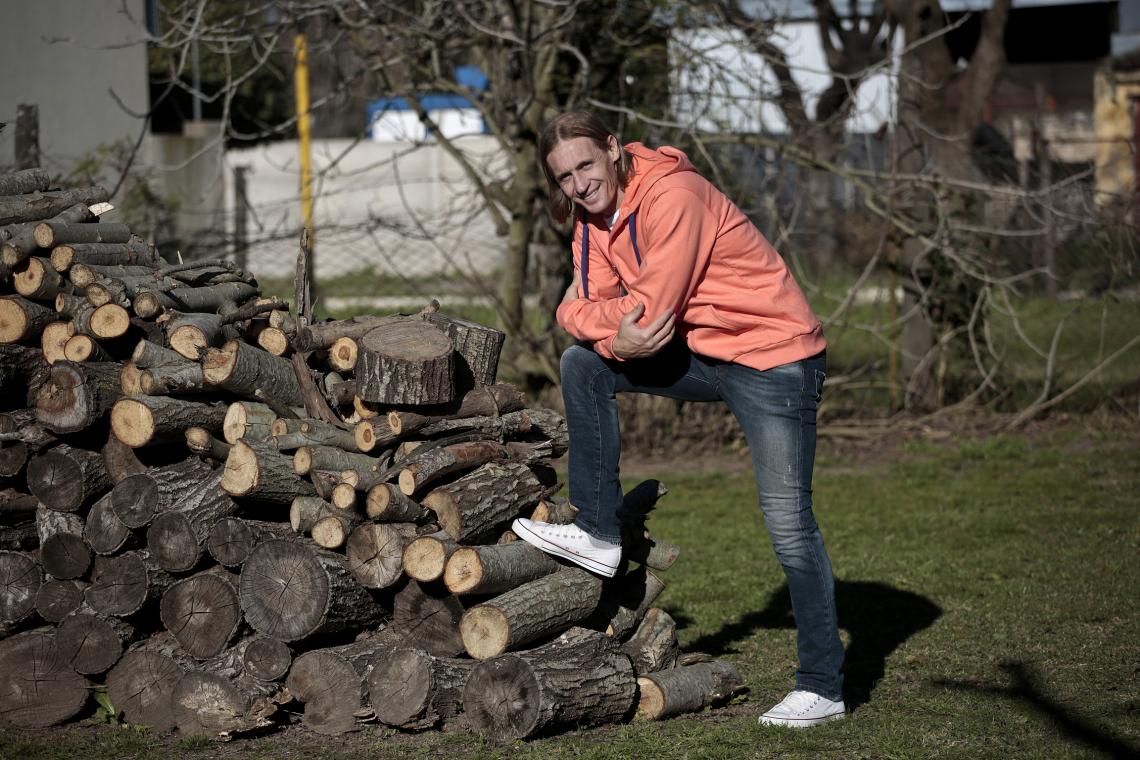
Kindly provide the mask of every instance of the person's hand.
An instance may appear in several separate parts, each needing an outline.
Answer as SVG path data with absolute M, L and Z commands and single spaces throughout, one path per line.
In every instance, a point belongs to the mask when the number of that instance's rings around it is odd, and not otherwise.
M 565 292 L 562 298 L 561 303 L 578 299 L 578 292 L 581 281 L 581 271 L 576 269 L 571 283 Z
M 622 317 L 617 334 L 614 339 L 611 348 L 614 355 L 621 359 L 634 359 L 650 357 L 657 353 L 673 339 L 675 324 L 675 315 L 672 310 L 667 310 L 643 328 L 638 326 L 637 322 L 645 312 L 644 304 L 640 303 Z

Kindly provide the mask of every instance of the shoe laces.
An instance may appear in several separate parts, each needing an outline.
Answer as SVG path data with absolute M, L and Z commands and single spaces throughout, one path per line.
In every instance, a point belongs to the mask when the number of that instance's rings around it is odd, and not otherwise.
M 802 690 L 796 690 L 791 692 L 783 699 L 778 707 L 786 707 L 792 714 L 802 714 L 811 710 L 818 702 L 822 697 L 815 693 Z

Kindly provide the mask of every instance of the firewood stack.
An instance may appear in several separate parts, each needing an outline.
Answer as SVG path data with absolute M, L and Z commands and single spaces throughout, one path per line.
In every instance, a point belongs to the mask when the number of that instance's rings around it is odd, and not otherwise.
M 0 723 L 47 727 L 84 714 L 92 688 L 103 688 L 125 721 L 158 729 L 232 736 L 283 722 L 299 701 L 306 726 L 335 735 L 370 719 L 410 731 L 438 727 L 462 715 L 471 728 L 497 738 L 523 738 L 584 725 L 672 715 L 722 701 L 740 688 L 733 666 L 679 653 L 673 620 L 652 605 L 679 550 L 649 537 L 644 518 L 665 490 L 657 481 L 643 483 L 626 497 L 626 556 L 633 568 L 606 582 L 520 542 L 507 528 L 517 515 L 559 523 L 574 519 L 548 462 L 566 450 L 565 420 L 552 411 L 529 407 L 518 389 L 495 381 L 503 333 L 426 308 L 419 314 L 313 322 L 301 252 L 295 314 L 280 300 L 262 298 L 255 278 L 223 260 L 170 263 L 122 225 L 98 222 L 102 188 L 50 192 L 46 174 L 33 170 L 0 176 L 0 380 L 6 410 L 0 422 Z

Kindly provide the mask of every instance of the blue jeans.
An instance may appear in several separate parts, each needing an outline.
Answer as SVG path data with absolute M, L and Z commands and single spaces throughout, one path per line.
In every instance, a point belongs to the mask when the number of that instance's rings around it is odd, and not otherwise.
M 724 401 L 741 425 L 751 453 L 765 525 L 786 576 L 796 622 L 799 664 L 795 688 L 813 692 L 832 700 L 841 700 L 843 651 L 838 631 L 832 570 L 812 508 L 812 476 L 816 446 L 816 413 L 827 368 L 824 354 L 763 371 L 695 355 L 677 340 L 657 355 L 647 359 L 618 362 L 605 359 L 583 344 L 572 346 L 562 355 L 561 374 L 569 437 L 569 494 L 571 503 L 580 510 L 575 523 L 593 537 L 620 543 L 619 509 L 622 501 L 619 467 L 621 448 L 616 393 L 639 392 L 691 401 Z

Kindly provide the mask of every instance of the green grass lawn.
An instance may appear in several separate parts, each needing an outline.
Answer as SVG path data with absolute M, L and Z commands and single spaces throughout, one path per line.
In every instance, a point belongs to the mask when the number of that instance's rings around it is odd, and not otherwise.
M 466 734 L 433 732 L 415 737 L 373 726 L 349 737 L 319 737 L 295 728 L 258 739 L 219 745 L 194 737 L 156 737 L 130 730 L 78 726 L 40 733 L 9 733 L 0 738 L 0 759 L 87 757 L 405 758 L 461 755 L 506 758 L 1013 758 L 1130 757 L 1140 750 L 1140 438 L 1133 427 L 1093 428 L 1082 422 L 1036 434 L 943 444 L 902 445 L 866 458 L 822 450 L 816 476 L 817 511 L 836 571 L 840 622 L 848 648 L 847 693 L 853 712 L 847 720 L 800 732 L 758 726 L 755 716 L 783 695 L 793 682 L 794 640 L 784 583 L 758 517 L 749 467 L 727 455 L 724 470 L 692 472 L 650 466 L 629 476 L 659 476 L 671 490 L 651 519 L 652 530 L 684 547 L 679 562 L 663 576 L 669 587 L 659 601 L 680 623 L 682 647 L 731 660 L 742 672 L 749 693 L 729 706 L 659 723 L 610 726 L 529 742 L 495 745 Z

